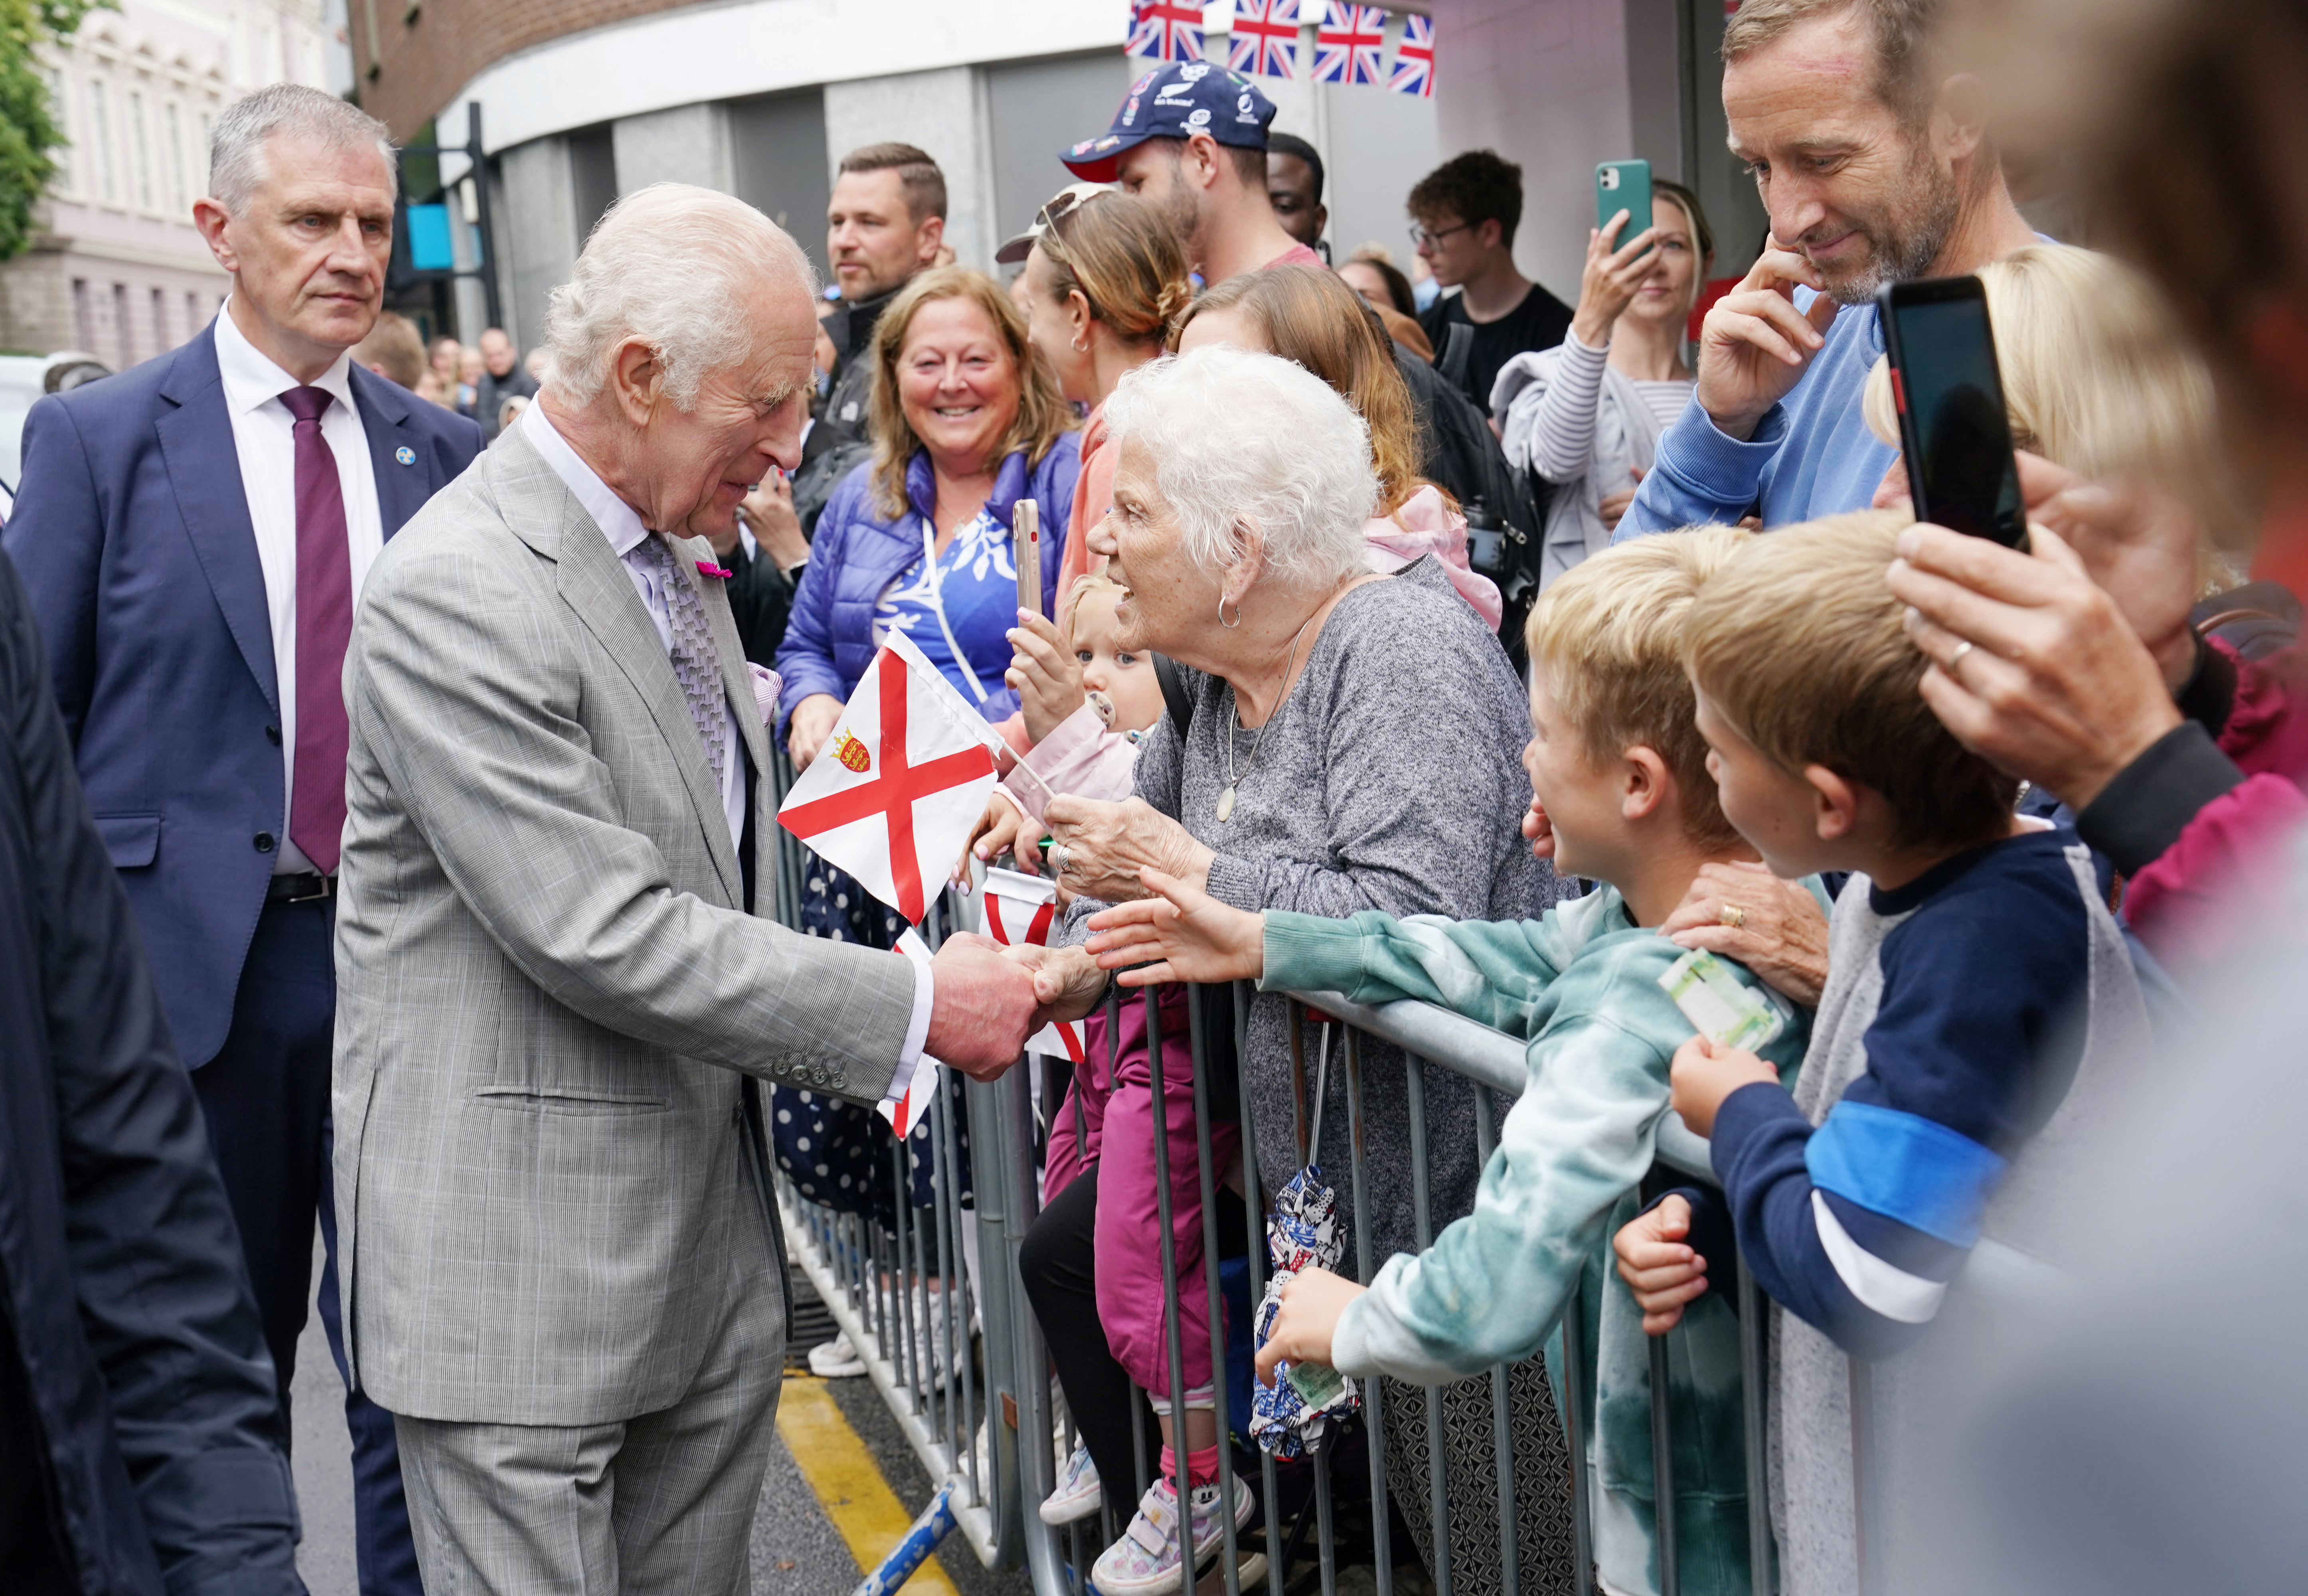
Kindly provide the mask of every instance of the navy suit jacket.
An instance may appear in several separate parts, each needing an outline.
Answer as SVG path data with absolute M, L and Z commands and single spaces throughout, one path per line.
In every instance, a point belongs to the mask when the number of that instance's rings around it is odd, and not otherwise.
M 21 489 L 0 541 L 21 572 L 48 651 L 52 678 L 87 798 L 139 922 L 170 1023 L 187 1063 L 196 1068 L 220 1051 L 229 1028 L 239 976 L 286 829 L 282 737 L 266 592 L 211 327 L 177 349 L 121 374 L 37 402 L 24 425 Z M 388 539 L 440 488 L 461 473 L 484 447 L 478 426 L 355 366 L 349 375 L 373 461 L 383 533 Z

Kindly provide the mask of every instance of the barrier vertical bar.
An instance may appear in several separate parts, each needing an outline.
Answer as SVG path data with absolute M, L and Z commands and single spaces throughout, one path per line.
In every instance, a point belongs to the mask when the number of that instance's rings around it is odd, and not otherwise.
M 1858 1559 L 1859 1596 L 1882 1596 L 1886 1590 L 1884 1530 L 1887 1521 L 1883 1509 L 1879 1450 L 1881 1439 L 1876 1411 L 1874 1370 L 1865 1359 L 1848 1358 L 1855 1510 Z
M 1344 1059 L 1349 1125 L 1351 1185 L 1354 1203 L 1357 1281 L 1366 1287 L 1375 1275 L 1366 1161 L 1359 1031 L 1344 1026 Z M 1371 1377 L 1362 1386 L 1368 1424 L 1374 1549 L 1376 1566 L 1391 1574 L 1391 1559 L 1384 1437 L 1382 1380 Z
M 1675 1505 L 1672 1441 L 1668 1392 L 1671 1374 L 1667 1335 L 1647 1336 L 1655 1520 L 1660 1596 L 1679 1596 L 1679 1562 Z
M 1232 1452 L 1228 1382 L 1225 1364 L 1225 1306 L 1219 1274 L 1217 1188 L 1212 1145 L 1208 1062 L 1210 1056 L 1206 997 L 1202 987 L 1189 984 L 1186 990 L 1193 1074 L 1193 1092 L 1204 1276 L 1214 1393 L 1214 1413 L 1219 1436 L 1219 1480 L 1223 1508 L 1221 1522 L 1222 1583 L 1227 1596 L 1240 1596 L 1238 1536 L 1235 1514 L 1236 1480 Z
M 1752 1596 L 1770 1596 L 1776 1586 L 1774 1573 L 1774 1542 L 1769 1504 L 1767 1306 L 1751 1272 L 1741 1258 L 1737 1263 L 1737 1303 L 1739 1313 L 1746 1497 Z
M 1153 1148 L 1163 1298 L 1163 1327 L 1169 1379 L 1175 1491 L 1180 1527 L 1182 1575 L 1186 1585 L 1193 1583 L 1194 1556 L 1191 1471 L 1186 1461 L 1192 1450 L 1188 1434 L 1186 1396 L 1175 1248 L 1174 1212 L 1168 1152 L 1168 1109 L 1157 987 L 1148 987 L 1143 993 L 1149 1069 L 1153 1110 Z
M 1268 1257 L 1264 1235 L 1264 1206 L 1247 1067 L 1237 1070 L 1247 1236 L 1248 1295 L 1254 1313 L 1263 1298 Z M 1268 1560 L 1268 1596 L 1285 1596 L 1282 1546 L 1279 1532 L 1278 1468 L 1270 1452 L 1260 1447 L 1262 1501 L 1266 1515 L 1264 1532 Z M 1234 982 L 1234 1017 L 1237 1061 L 1247 1060 L 1248 1021 L 1253 989 L 1249 981 Z M 1296 1005 L 1285 999 L 1286 1008 L 1294 1011 L 1292 1029 L 1296 1056 Z
M 1571 1477 L 1575 1592 L 1584 1596 L 1593 1590 L 1593 1547 L 1588 1428 L 1585 1421 L 1586 1368 L 1584 1291 L 1582 1283 L 1568 1293 L 1560 1325 L 1560 1342 L 1563 1351 L 1561 1382 Z
M 1428 1478 L 1431 1543 L 1434 1549 L 1432 1573 L 1436 1596 L 1452 1596 L 1454 1589 L 1450 1531 L 1448 1471 L 1440 1385 L 1427 1385 L 1424 1389 L 1428 1453 Z M 1405 1079 L 1412 1149 L 1415 1236 L 1422 1253 L 1432 1244 L 1431 1175 L 1423 1067 L 1417 1055 L 1405 1051 Z M 1494 1437 L 1494 1445 L 1503 1447 L 1508 1438 L 1503 1432 Z
M 1513 1450 L 1510 1394 L 1505 1365 L 1494 1365 L 1488 1372 L 1495 1437 L 1496 1480 L 1503 1596 L 1519 1596 L 1520 1567 L 1518 1495 Z M 1496 1145 L 1494 1098 L 1490 1087 L 1479 1085 L 1475 1088 L 1475 1117 L 1478 1168 L 1486 1169 Z

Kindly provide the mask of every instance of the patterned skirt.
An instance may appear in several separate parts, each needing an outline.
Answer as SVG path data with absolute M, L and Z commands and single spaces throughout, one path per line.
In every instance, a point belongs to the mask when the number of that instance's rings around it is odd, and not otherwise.
M 887 1229 L 895 1228 L 897 1176 L 893 1158 L 894 1131 L 874 1109 L 840 1098 L 796 1088 L 771 1087 L 770 1114 L 773 1152 L 779 1169 L 805 1198 L 833 1210 L 867 1215 Z M 801 919 L 804 934 L 883 949 L 893 949 L 907 923 L 849 876 L 813 853 L 805 855 Z M 927 1209 L 934 1203 L 934 1116 L 924 1119 L 906 1145 L 904 1182 L 909 1206 Z M 969 1138 L 960 1076 L 950 1074 L 946 1079 L 965 1200 L 969 1188 Z M 931 910 L 933 923 L 943 911 L 942 904 Z
M 1520 1596 L 1559 1596 L 1577 1590 L 1571 1510 L 1571 1462 L 1565 1434 L 1541 1357 L 1507 1366 L 1507 1390 L 1514 1485 Z M 1439 1386 L 1451 1570 L 1454 1596 L 1495 1596 L 1503 1590 L 1492 1384 L 1487 1374 Z M 1425 1389 L 1387 1377 L 1383 1382 L 1387 1474 L 1391 1495 L 1410 1527 L 1419 1557 L 1431 1576 L 1435 1566 Z

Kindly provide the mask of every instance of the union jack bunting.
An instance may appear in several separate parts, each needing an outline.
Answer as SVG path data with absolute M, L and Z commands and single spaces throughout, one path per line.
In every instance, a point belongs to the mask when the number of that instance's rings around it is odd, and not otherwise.
M 1328 0 L 1325 19 L 1317 33 L 1313 76 L 1315 82 L 1376 86 L 1382 81 L 1382 58 L 1386 13 L 1382 6 L 1356 4 L 1349 0 Z
M 1202 6 L 1195 0 L 1133 0 L 1131 30 L 1124 54 L 1133 56 L 1148 56 L 1165 61 L 1201 61 L 1203 57 Z
M 1406 15 L 1402 35 L 1397 49 L 1395 65 L 1389 87 L 1395 91 L 1430 99 L 1434 91 L 1434 26 L 1431 18 L 1415 14 Z
M 1297 73 L 1298 0 L 1234 0 L 1235 12 L 1228 65 L 1233 71 L 1284 79 L 1295 79 Z

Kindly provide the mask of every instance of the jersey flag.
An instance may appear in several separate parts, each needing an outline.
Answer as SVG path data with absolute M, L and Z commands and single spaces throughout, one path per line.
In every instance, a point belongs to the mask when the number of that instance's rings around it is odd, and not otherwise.
M 1048 879 L 994 867 L 986 872 L 983 899 L 986 934 L 1002 945 L 1046 945 L 1056 911 L 1055 884 Z M 1055 1022 L 1027 1040 L 1026 1050 L 1062 1057 L 1077 1065 L 1087 1057 L 1085 1031 L 1081 1022 Z
M 932 884 L 942 884 L 960 855 L 995 781 L 994 734 L 902 633 L 893 632 L 867 670 L 817 756 L 797 780 L 779 809 L 779 824 L 914 925 L 923 920 Z
M 1382 82 L 1382 57 L 1387 13 L 1382 6 L 1356 4 L 1349 0 L 1328 0 L 1325 20 L 1317 32 L 1313 77 L 1316 82 L 1374 86 Z

